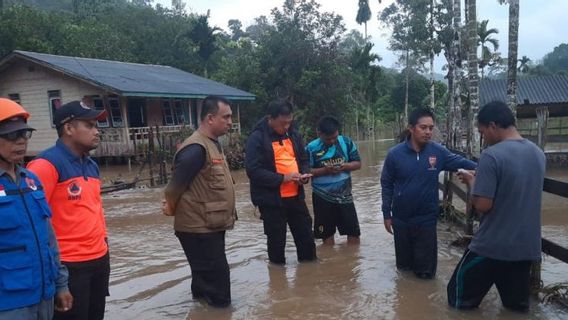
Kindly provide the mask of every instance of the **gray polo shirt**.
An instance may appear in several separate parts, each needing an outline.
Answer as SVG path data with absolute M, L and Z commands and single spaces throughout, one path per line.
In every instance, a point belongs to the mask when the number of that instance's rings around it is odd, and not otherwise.
M 494 259 L 510 261 L 537 260 L 541 259 L 541 205 L 543 182 L 546 162 L 544 153 L 533 143 L 525 139 L 520 140 L 506 140 L 489 147 L 481 153 L 473 191 L 474 195 L 493 199 L 493 206 L 487 213 L 482 216 L 479 229 L 475 234 L 469 249 L 479 255 Z

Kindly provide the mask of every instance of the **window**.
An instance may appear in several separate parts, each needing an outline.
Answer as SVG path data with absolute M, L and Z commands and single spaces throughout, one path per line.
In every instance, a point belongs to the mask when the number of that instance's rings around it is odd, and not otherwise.
M 122 114 L 120 106 L 120 102 L 118 97 L 109 97 L 108 100 L 110 112 L 110 118 L 112 122 L 112 126 L 115 127 L 123 127 L 123 121 Z
M 175 104 L 174 112 L 175 110 L 175 124 L 179 125 L 187 123 L 185 114 L 184 109 L 184 105 L 183 105 L 181 100 L 176 100 L 174 106 Z
M 94 109 L 100 111 L 105 110 L 104 103 L 102 99 L 98 96 L 92 96 L 93 103 L 94 107 Z M 109 125 L 108 115 L 105 119 L 97 121 L 97 126 L 102 128 L 106 128 L 110 126 Z
M 165 100 L 167 101 L 164 101 L 162 106 L 163 116 L 163 121 L 164 125 L 174 125 L 175 123 L 173 111 L 171 106 L 171 102 L 169 100 Z
M 20 95 L 16 93 L 12 94 L 10 94 L 9 93 L 8 98 L 11 100 L 19 104 L 20 104 Z
M 50 90 L 52 91 L 48 91 L 48 99 L 50 114 L 51 118 L 52 126 L 55 127 L 55 121 L 54 117 L 55 111 L 61 107 L 61 94 L 60 90 Z

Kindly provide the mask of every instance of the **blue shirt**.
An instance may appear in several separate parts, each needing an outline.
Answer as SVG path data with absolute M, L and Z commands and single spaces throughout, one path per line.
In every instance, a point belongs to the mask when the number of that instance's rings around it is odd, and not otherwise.
M 420 152 L 415 152 L 409 140 L 390 148 L 384 163 L 381 175 L 382 199 L 382 208 L 384 219 L 393 219 L 394 224 L 408 224 L 412 225 L 435 224 L 439 210 L 439 197 L 438 193 L 439 173 L 443 171 L 456 171 L 461 168 L 470 170 L 477 168 L 474 162 L 452 153 L 442 145 L 432 142 L 427 143 Z
M 339 165 L 354 161 L 361 161 L 356 144 L 349 138 L 339 135 L 336 144 L 330 145 L 325 145 L 319 138 L 314 140 L 307 145 L 306 150 L 309 156 L 310 168 L 321 168 L 330 165 Z M 345 171 L 336 174 L 313 177 L 312 182 L 313 192 L 327 201 L 335 203 L 352 203 L 353 199 L 351 191 L 352 189 L 350 172 Z

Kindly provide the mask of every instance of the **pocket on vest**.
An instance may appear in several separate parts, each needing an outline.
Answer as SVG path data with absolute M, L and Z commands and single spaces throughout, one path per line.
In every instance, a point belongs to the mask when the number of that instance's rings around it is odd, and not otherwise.
M 228 222 L 228 218 L 230 217 L 230 213 L 228 209 L 228 201 L 218 201 L 216 202 L 211 202 L 205 203 L 205 221 L 207 228 L 214 229 L 226 226 Z
M 34 288 L 34 283 L 33 262 L 31 258 L 31 253 L 28 252 L 24 246 L 22 250 L 17 250 L 0 254 L 0 286 L 3 290 L 10 291 L 28 290 Z
M 18 212 L 17 208 L 13 202 L 13 198 L 9 196 L 1 196 L 0 199 L 0 235 L 2 235 L 2 231 L 7 230 L 14 229 L 18 228 L 21 224 L 21 216 L 26 213 Z
M 226 188 L 227 183 L 225 177 L 225 173 L 224 168 L 218 165 L 214 165 L 211 167 L 211 171 L 210 184 L 211 189 L 222 190 Z

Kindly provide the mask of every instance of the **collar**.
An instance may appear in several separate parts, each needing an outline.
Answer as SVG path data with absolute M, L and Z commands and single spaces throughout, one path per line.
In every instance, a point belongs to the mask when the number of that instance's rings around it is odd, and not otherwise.
M 58 139 L 56 142 L 56 147 L 60 152 L 61 155 L 71 162 L 75 161 L 81 163 L 83 159 L 88 158 L 88 156 L 81 157 L 74 154 L 70 149 L 70 148 L 63 143 L 62 139 Z
M 413 147 L 410 141 L 410 137 L 406 138 L 405 142 L 404 142 L 407 148 L 411 151 L 415 153 L 417 153 L 416 152 Z M 421 152 L 428 148 L 428 147 L 432 142 L 433 141 L 428 141 L 420 151 Z
M 16 175 L 22 176 L 22 177 L 26 176 L 26 174 L 21 165 L 16 165 Z M 6 170 L 0 168 L 0 177 L 4 176 L 7 173 Z

